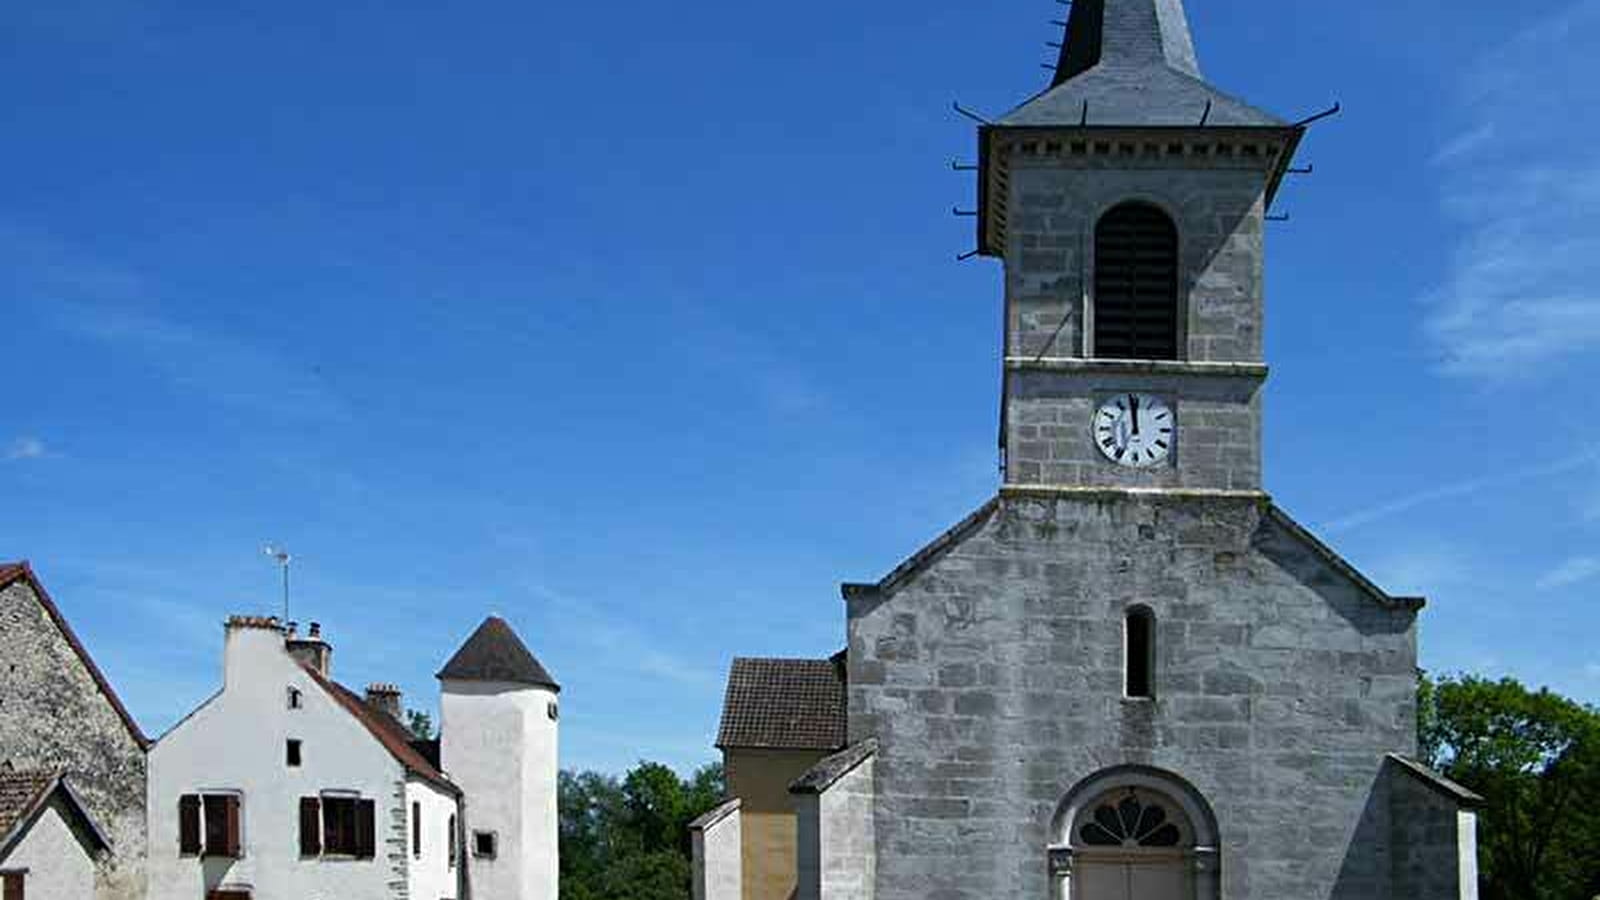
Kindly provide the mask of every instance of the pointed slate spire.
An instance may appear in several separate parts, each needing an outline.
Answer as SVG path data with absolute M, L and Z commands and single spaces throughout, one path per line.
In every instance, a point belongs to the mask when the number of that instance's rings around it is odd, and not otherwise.
M 550 688 L 559 691 L 559 685 L 527 648 L 507 622 L 498 617 L 488 617 L 438 673 L 437 677 L 444 680 L 503 682 Z
M 1240 126 L 1282 126 L 1282 120 L 1219 91 L 1203 80 L 1182 0 L 1073 0 L 1065 38 L 1050 88 L 1001 119 L 1001 125 L 1192 126 L 1202 124 Z
M 1144 66 L 1165 65 L 1196 78 L 1201 76 L 1182 0 L 1075 0 L 1072 5 L 1066 36 L 1052 85 L 1056 86 L 1101 64 L 1120 66 Z

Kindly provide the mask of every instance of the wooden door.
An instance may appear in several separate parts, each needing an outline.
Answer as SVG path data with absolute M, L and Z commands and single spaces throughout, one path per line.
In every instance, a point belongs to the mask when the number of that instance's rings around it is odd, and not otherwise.
M 1174 856 L 1163 858 L 1080 859 L 1074 866 L 1071 882 L 1070 900 L 1192 900 L 1192 890 L 1183 858 Z

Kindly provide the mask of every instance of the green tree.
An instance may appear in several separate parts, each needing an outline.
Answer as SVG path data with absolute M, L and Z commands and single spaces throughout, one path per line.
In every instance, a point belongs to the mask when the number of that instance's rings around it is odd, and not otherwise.
M 1427 761 L 1450 778 L 1485 796 L 1479 837 L 1481 894 L 1484 900 L 1591 900 L 1600 890 L 1600 780 L 1600 712 L 1544 689 L 1531 691 L 1513 679 L 1495 681 L 1473 676 L 1454 676 L 1434 681 L 1424 678 L 1419 693 L 1419 749 Z
M 665 765 L 643 761 L 621 779 L 594 772 L 561 772 L 559 786 L 561 900 L 683 900 L 690 895 L 691 862 L 688 823 L 722 801 L 724 790 L 721 765 L 705 765 L 686 780 Z
M 437 735 L 430 714 L 424 711 L 412 709 L 407 711 L 406 718 L 407 727 L 413 737 L 419 740 L 432 740 Z

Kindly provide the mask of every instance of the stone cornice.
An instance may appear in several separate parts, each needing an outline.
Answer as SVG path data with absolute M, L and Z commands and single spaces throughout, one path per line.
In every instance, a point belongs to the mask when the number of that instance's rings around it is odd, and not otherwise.
M 1057 357 L 1036 358 L 1020 357 L 1007 357 L 1003 363 L 1008 371 L 1036 371 L 1078 374 L 1100 374 L 1161 376 L 1172 375 L 1264 380 L 1270 372 L 1267 364 L 1247 362 L 1125 360 L 1092 359 Z
M 1098 486 L 1037 485 L 1006 484 L 1000 488 L 1000 497 L 1009 499 L 1156 500 L 1190 501 L 1199 500 L 1215 500 L 1249 502 L 1266 506 L 1271 504 L 1270 495 L 1263 491 L 1195 488 L 1155 488 Z

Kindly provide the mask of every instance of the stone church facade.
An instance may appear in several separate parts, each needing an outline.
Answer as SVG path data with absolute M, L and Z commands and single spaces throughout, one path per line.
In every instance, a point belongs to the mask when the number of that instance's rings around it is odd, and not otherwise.
M 1006 317 L 1001 438 L 1005 477 L 996 497 L 878 582 L 846 585 L 845 741 L 789 788 L 796 821 L 795 896 L 810 898 L 1147 900 L 1428 899 L 1476 897 L 1474 796 L 1409 759 L 1416 749 L 1417 623 L 1423 600 L 1387 595 L 1279 508 L 1263 488 L 1261 457 L 1265 217 L 1305 130 L 1217 91 L 1201 77 L 1181 0 L 1075 0 L 1052 86 L 980 133 L 978 249 L 1004 263 Z M 716 900 L 736 861 L 727 853 L 697 859 L 701 895 Z M 723 721 L 756 717 L 764 701 L 730 690 Z M 739 826 L 732 806 L 696 834 L 696 847 L 727 847 L 712 831 Z M 742 898 L 769 900 L 744 879 Z

